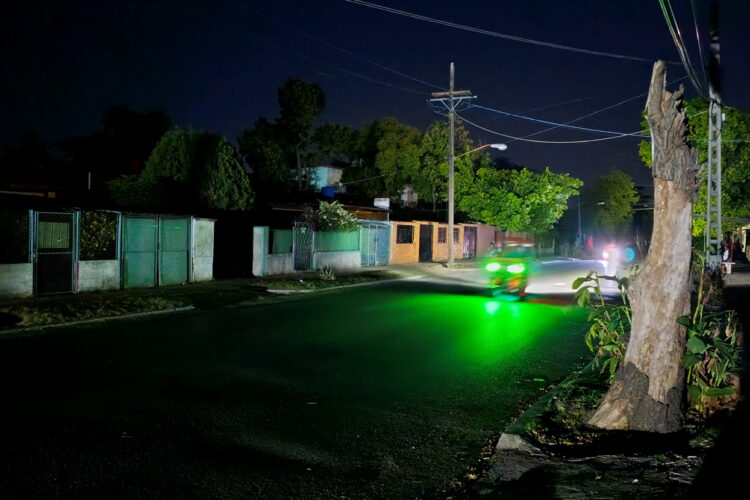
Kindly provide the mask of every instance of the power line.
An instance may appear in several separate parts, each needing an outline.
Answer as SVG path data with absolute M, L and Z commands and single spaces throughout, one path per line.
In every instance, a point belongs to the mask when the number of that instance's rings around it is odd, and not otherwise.
M 318 43 L 338 51 L 347 55 L 361 60 L 374 66 L 402 77 L 433 88 L 444 90 L 444 87 L 432 83 L 402 72 L 377 62 L 334 44 L 333 43 L 310 34 L 288 23 L 272 18 L 274 22 L 281 25 L 303 37 L 310 39 Z M 263 17 L 269 18 L 271 17 L 253 6 L 249 6 L 242 2 L 238 1 L 237 3 Z
M 653 63 L 652 59 L 630 56 L 602 51 L 598 51 L 531 39 L 492 31 L 438 19 L 384 6 L 361 0 L 343 0 L 346 2 L 382 11 L 423 21 L 463 30 L 494 37 L 506 39 L 518 42 L 525 43 L 552 48 L 593 55 Z M 678 64 L 680 63 L 668 61 L 669 64 Z
M 697 75 L 691 62 L 677 24 L 671 4 L 668 0 L 658 0 L 669 30 L 674 42 L 683 65 L 696 91 L 705 98 L 708 98 L 703 86 L 698 80 Z

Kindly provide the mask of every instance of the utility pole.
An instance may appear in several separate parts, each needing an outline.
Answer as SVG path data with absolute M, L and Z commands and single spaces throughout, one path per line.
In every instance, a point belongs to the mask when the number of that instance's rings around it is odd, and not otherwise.
M 448 267 L 454 267 L 454 214 L 455 210 L 454 189 L 454 168 L 455 158 L 454 139 L 455 113 L 456 105 L 462 102 L 470 100 L 474 98 L 469 90 L 454 90 L 454 63 L 450 62 L 450 72 L 449 91 L 432 93 L 432 97 L 431 102 L 440 102 L 447 108 L 449 117 L 450 139 L 450 149 L 448 154 L 449 172 L 448 188 L 449 192 L 448 223 L 448 235 L 447 239 L 449 244 L 448 261 Z
M 707 196 L 705 238 L 706 263 L 709 268 L 716 269 L 720 267 L 722 258 L 720 249 L 720 245 L 723 237 L 722 230 L 721 203 L 721 150 L 723 114 L 721 108 L 719 64 L 720 60 L 718 26 L 718 6 L 716 2 L 711 2 L 711 8 L 710 53 L 707 67 L 709 80 L 709 111 L 708 115 L 709 125 L 707 177 Z

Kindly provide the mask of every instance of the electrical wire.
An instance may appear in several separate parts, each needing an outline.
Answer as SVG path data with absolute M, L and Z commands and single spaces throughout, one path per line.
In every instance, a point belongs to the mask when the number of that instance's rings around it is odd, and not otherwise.
M 699 81 L 696 73 L 690 61 L 687 50 L 681 37 L 671 5 L 668 0 L 658 0 L 666 21 L 668 29 L 672 37 L 683 65 L 696 91 L 704 98 L 708 98 L 703 86 Z M 669 4 L 669 9 L 666 8 Z
M 402 72 L 360 55 L 320 38 L 301 30 L 290 24 L 271 17 L 253 6 L 248 5 L 244 2 L 238 0 L 236 3 L 247 9 L 248 9 L 265 18 L 271 19 L 276 23 L 285 27 L 289 30 L 294 32 L 303 37 L 314 41 L 318 43 L 365 62 L 381 69 L 399 76 L 436 89 L 443 90 L 446 88 Z
M 564 123 L 559 123 L 535 118 L 508 112 L 474 104 L 473 103 L 470 107 L 489 111 L 519 119 L 541 123 L 554 126 L 556 128 L 566 128 L 596 133 L 615 135 L 630 135 L 619 132 L 575 126 Z
M 706 62 L 704 58 L 700 36 L 698 27 L 697 18 L 694 0 L 690 0 L 691 4 L 692 13 L 694 22 L 695 35 L 699 53 L 701 69 L 703 76 L 703 81 L 707 83 L 708 79 L 705 68 Z
M 653 63 L 652 59 L 624 55 L 608 52 L 587 49 L 531 39 L 492 31 L 438 19 L 393 8 L 361 0 L 344 0 L 345 2 L 382 11 L 423 21 L 463 30 L 513 41 L 586 54 L 629 60 Z M 676 62 L 668 61 L 669 64 L 680 64 Z

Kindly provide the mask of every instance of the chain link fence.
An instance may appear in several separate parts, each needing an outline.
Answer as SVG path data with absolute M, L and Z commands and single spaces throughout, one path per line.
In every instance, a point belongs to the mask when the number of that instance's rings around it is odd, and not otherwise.
M 111 212 L 83 211 L 80 216 L 79 235 L 80 240 L 79 253 L 79 260 L 87 261 L 90 260 L 113 260 L 117 258 L 117 243 L 118 213 Z
M 0 264 L 25 263 L 30 261 L 29 214 L 28 210 L 12 209 L 0 209 L 0 241 L 2 241 L 2 245 L 0 245 Z

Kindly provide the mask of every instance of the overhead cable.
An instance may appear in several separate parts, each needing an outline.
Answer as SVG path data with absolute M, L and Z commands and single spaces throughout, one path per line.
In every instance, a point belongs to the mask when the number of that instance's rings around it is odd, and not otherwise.
M 608 52 L 587 49 L 531 39 L 492 31 L 438 19 L 393 8 L 361 0 L 343 0 L 346 2 L 386 12 L 419 20 L 489 36 L 530 44 L 563 50 L 587 54 L 621 59 L 639 61 L 652 63 L 653 59 L 630 56 Z M 668 61 L 669 64 L 679 64 L 679 63 Z

